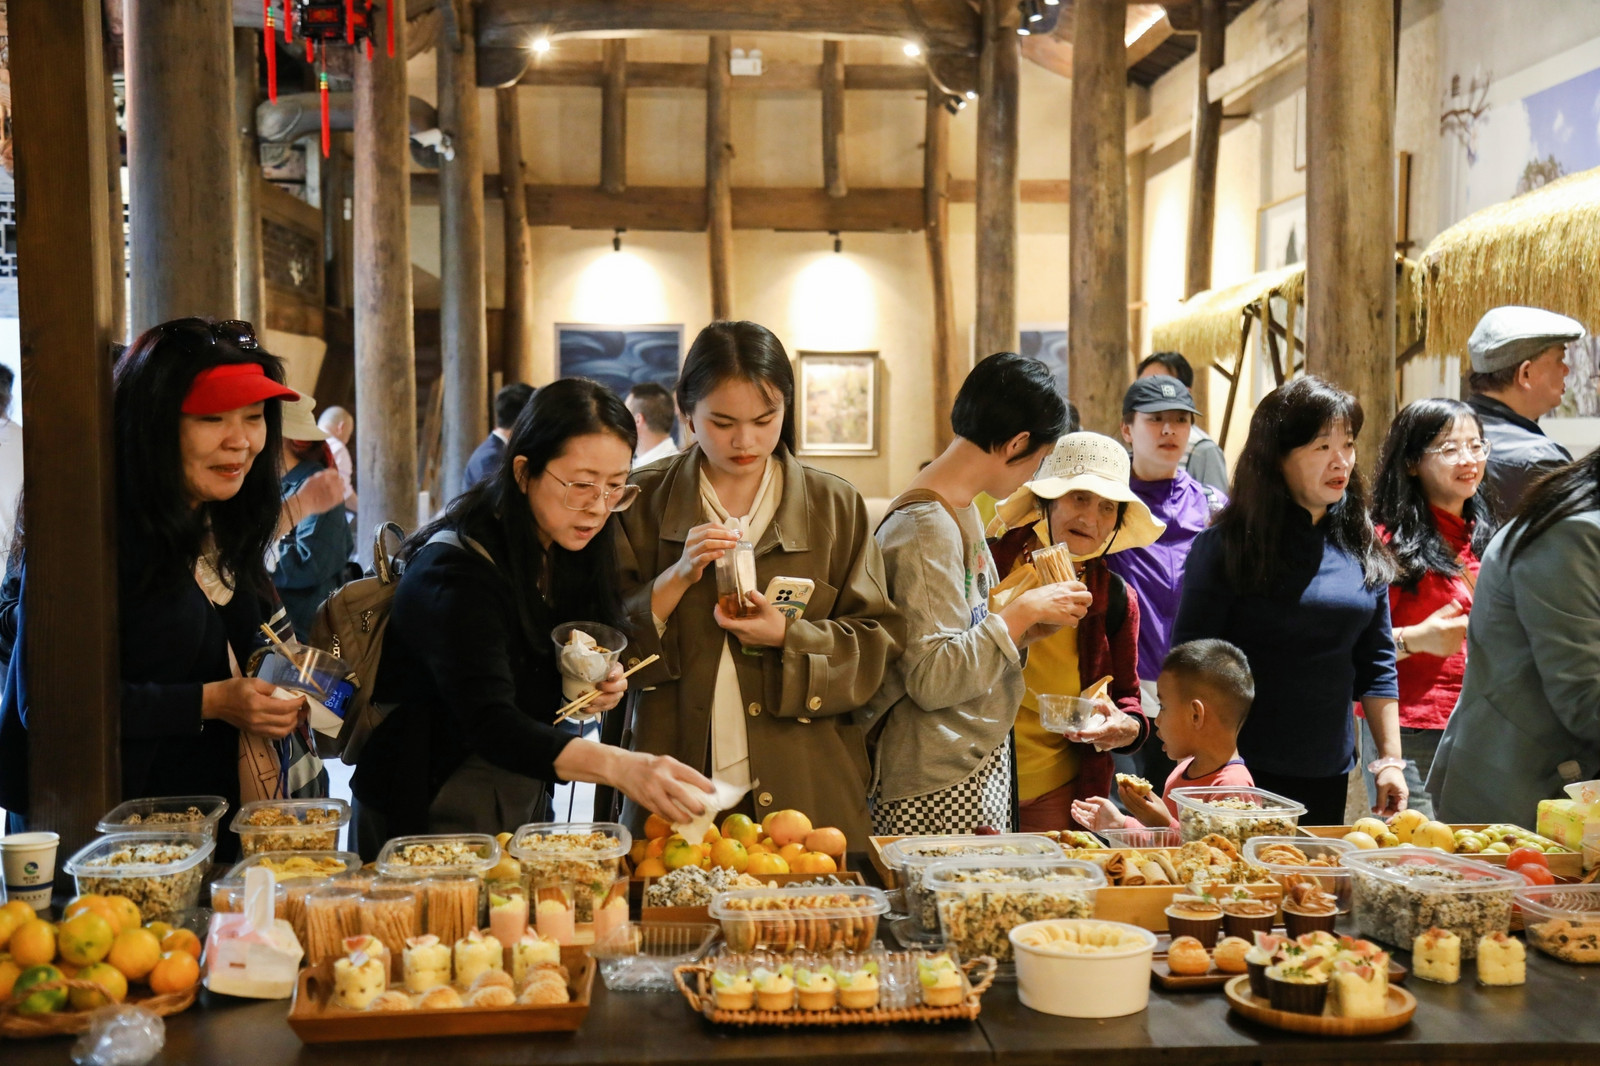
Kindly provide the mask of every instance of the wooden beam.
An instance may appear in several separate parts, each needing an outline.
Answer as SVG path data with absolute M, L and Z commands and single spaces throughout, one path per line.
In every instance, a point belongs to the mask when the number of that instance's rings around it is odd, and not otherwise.
M 925 107 L 924 177 L 924 232 L 929 259 L 933 301 L 933 348 L 932 352 L 934 445 L 935 453 L 942 452 L 953 437 L 949 414 L 962 377 L 957 352 L 952 273 L 949 250 L 949 114 L 942 104 L 941 94 L 930 80 Z
M 919 41 L 926 51 L 977 52 L 978 20 L 967 0 L 814 0 L 752 3 L 748 0 L 482 0 L 479 17 L 480 46 L 526 46 L 533 38 L 637 36 L 658 33 L 760 34 L 775 33 L 830 37 L 877 36 Z
M 1230 63 L 1224 64 L 1211 73 L 1208 83 L 1208 94 L 1211 101 L 1228 107 L 1272 79 L 1304 62 L 1306 58 L 1308 14 L 1307 0 L 1269 0 L 1269 5 L 1254 15 L 1259 22 L 1272 27 L 1258 44 Z
M 534 378 L 533 358 L 534 342 L 534 288 L 531 240 L 527 222 L 527 196 L 517 194 L 526 188 L 521 135 L 519 90 L 516 85 L 496 90 L 496 125 L 500 171 L 495 186 L 501 195 L 505 253 L 502 342 L 503 348 L 502 364 L 506 383 L 531 383 Z
M 125 39 L 132 271 L 130 336 L 160 322 L 191 315 L 236 319 L 237 242 L 235 235 L 234 138 L 223 133 L 233 127 L 233 54 L 230 0 L 126 0 Z
M 1154 4 L 1130 4 L 1128 8 L 1128 30 L 1133 36 L 1125 36 L 1125 66 L 1131 68 L 1146 58 L 1169 39 L 1174 34 L 1174 29 L 1164 10 Z M 1153 11 L 1142 11 L 1138 9 L 1156 9 Z
M 1207 81 L 1211 72 L 1223 65 L 1227 24 L 1225 0 L 1199 0 L 1201 30 L 1197 52 L 1196 103 L 1190 145 L 1191 161 L 1185 283 L 1185 297 L 1210 289 L 1217 174 L 1223 104 L 1208 99 Z M 1198 376 L 1195 385 L 1202 386 Z
M 1114 435 L 1120 422 L 1120 405 L 1131 371 L 1127 337 L 1127 193 L 1125 137 L 1126 77 L 1123 36 L 1126 18 L 1122 4 L 1111 0 L 1077 0 L 1073 9 L 1074 66 L 1071 109 L 1070 171 L 1071 175 L 1068 346 L 1072 372 L 1069 389 L 1086 429 Z
M 107 243 L 111 269 L 111 336 L 117 342 L 125 342 L 128 338 L 126 221 L 122 177 L 123 156 L 122 133 L 117 123 L 112 68 L 122 61 L 122 37 L 111 35 L 109 19 L 102 29 L 102 60 L 104 72 L 104 110 L 106 133 L 106 177 L 108 193 L 109 226 Z
M 385 49 L 376 49 L 374 59 L 355 63 L 354 228 L 357 460 L 360 495 L 359 529 L 363 539 L 381 523 L 392 521 L 409 531 L 417 527 L 417 425 L 409 205 L 409 113 L 405 42 L 406 20 L 395 19 L 396 57 L 387 57 Z
M 258 84 L 257 58 L 262 48 L 256 30 L 235 28 L 233 34 L 234 91 L 233 96 L 233 129 L 236 140 L 235 177 L 235 231 L 237 246 L 236 284 L 238 317 L 247 322 L 260 323 L 265 305 L 260 198 L 261 173 L 256 128 Z
M 841 41 L 824 41 L 824 59 L 822 69 L 822 139 L 824 186 L 829 196 L 837 198 L 845 196 L 848 190 L 844 170 L 845 80 Z
M 61 859 L 92 838 L 97 819 L 121 797 L 118 595 L 111 378 L 111 287 L 106 122 L 100 0 L 10 0 L 8 15 L 14 135 L 18 257 L 28 263 L 19 278 L 25 485 L 27 505 L 26 675 L 33 715 L 28 724 L 28 822 L 60 833 L 57 884 L 65 884 Z
M 1070 81 L 1072 66 L 1072 44 L 1070 39 L 1052 34 L 1032 34 L 1022 39 L 1021 51 L 1022 57 Z
M 629 76 L 625 39 L 607 39 L 604 43 L 602 102 L 601 187 L 606 193 L 616 194 L 622 192 L 626 186 L 626 133 L 628 80 Z
M 1359 396 L 1367 418 L 1360 440 L 1361 462 L 1372 464 L 1386 435 L 1395 410 L 1396 274 L 1394 266 L 1395 198 L 1392 176 L 1395 163 L 1393 144 L 1394 28 L 1392 0 L 1312 0 L 1309 10 L 1307 64 L 1307 234 L 1306 369 Z
M 854 91 L 922 92 L 926 83 L 926 70 L 918 64 L 845 64 L 844 69 L 844 89 Z M 788 61 L 768 61 L 761 75 L 730 78 L 733 91 L 819 91 L 823 86 L 823 67 L 817 64 Z M 707 66 L 697 63 L 631 61 L 628 65 L 628 86 L 635 89 L 664 89 L 705 90 Z M 597 62 L 547 60 L 528 66 L 518 84 L 545 87 L 580 87 L 603 88 L 605 81 L 604 64 Z
M 342 310 L 351 307 L 353 285 L 350 223 L 345 217 L 345 204 L 351 193 L 350 158 L 347 149 L 351 134 L 342 132 L 334 134 L 330 155 L 321 165 L 321 197 L 323 225 L 323 252 L 325 305 Z
M 1020 42 L 1015 23 L 1016 7 L 1010 0 L 983 0 L 984 38 L 980 66 L 977 143 L 977 200 L 975 353 L 980 359 L 996 352 L 1015 350 L 1018 342 L 1016 308 L 1019 125 L 1018 121 Z
M 732 258 L 733 204 L 731 177 L 731 127 L 730 72 L 731 44 L 728 36 L 720 35 L 710 38 L 707 69 L 706 117 L 706 187 L 697 201 L 704 206 L 705 220 L 701 227 L 708 233 L 712 313 L 714 321 L 732 318 Z M 530 218 L 536 214 L 530 193 Z
M 1148 155 L 1144 153 L 1126 154 L 1126 184 L 1128 192 L 1127 282 L 1129 298 L 1129 351 L 1137 357 L 1143 350 L 1144 322 L 1146 311 L 1143 295 L 1145 253 L 1144 234 Z M 1127 106 L 1129 118 L 1141 118 L 1149 112 L 1151 92 L 1149 87 L 1129 84 Z
M 441 377 L 444 397 L 442 468 L 443 503 L 471 486 L 464 481 L 465 465 L 489 429 L 484 250 L 484 206 L 480 111 L 475 60 L 474 3 L 460 3 L 457 7 L 459 42 L 441 41 L 437 50 L 437 93 L 439 126 L 454 146 L 454 158 L 442 161 L 440 172 L 441 309 L 440 314 Z
M 1020 202 L 1026 204 L 1067 204 L 1070 200 L 1070 179 L 1021 179 L 1020 184 Z M 951 203 L 976 203 L 976 181 L 971 179 L 953 179 L 949 180 L 948 195 Z

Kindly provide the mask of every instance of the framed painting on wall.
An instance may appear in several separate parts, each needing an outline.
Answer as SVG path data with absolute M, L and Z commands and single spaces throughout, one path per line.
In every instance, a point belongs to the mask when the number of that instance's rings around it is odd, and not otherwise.
M 1069 364 L 1067 353 L 1067 328 L 1065 322 L 1035 325 L 1023 325 L 1019 331 L 1019 354 L 1042 362 L 1051 370 L 1058 391 L 1063 400 L 1068 400 Z
M 1258 244 L 1257 271 L 1274 270 L 1305 261 L 1307 227 L 1305 194 L 1301 193 L 1264 206 L 1258 210 Z
M 647 382 L 660 384 L 670 392 L 674 391 L 680 367 L 683 333 L 683 325 L 655 325 L 617 326 L 556 323 L 556 342 L 558 377 L 587 377 L 607 386 L 624 399 L 632 386 Z
M 804 456 L 876 456 L 879 452 L 877 438 L 878 352 L 799 352 L 797 380 L 798 452 Z

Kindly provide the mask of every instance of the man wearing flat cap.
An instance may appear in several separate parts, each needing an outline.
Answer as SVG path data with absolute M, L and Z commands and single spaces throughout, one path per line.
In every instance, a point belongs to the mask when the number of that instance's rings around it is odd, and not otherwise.
M 1486 478 L 1496 498 L 1498 514 L 1503 521 L 1515 511 L 1528 487 L 1548 470 L 1573 460 L 1566 448 L 1546 436 L 1536 420 L 1559 407 L 1566 386 L 1565 346 L 1585 335 L 1584 327 L 1572 318 L 1537 308 L 1505 305 L 1488 311 L 1479 321 L 1468 341 L 1471 363 L 1469 403 L 1479 416 L 1489 448 Z

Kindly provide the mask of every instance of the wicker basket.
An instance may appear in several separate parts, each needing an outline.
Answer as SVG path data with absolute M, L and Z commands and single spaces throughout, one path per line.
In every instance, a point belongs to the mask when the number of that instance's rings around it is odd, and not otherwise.
M 37 985 L 0 1004 L 0 1036 L 21 1039 L 80 1034 L 88 1030 L 92 1011 L 53 1012 L 42 1014 L 22 1014 L 17 1011 L 19 1004 L 34 992 L 59 989 L 97 991 L 111 999 L 106 989 L 91 980 L 64 979 Z M 130 997 L 123 1002 L 144 1008 L 159 1016 L 167 1016 L 184 1011 L 195 1002 L 199 984 L 182 993 Z
M 913 1022 L 939 1022 L 977 1019 L 981 1008 L 981 996 L 993 983 L 998 965 L 993 957 L 983 956 L 964 963 L 962 967 L 968 987 L 962 1003 L 948 1007 L 921 1006 L 893 1009 L 811 1011 L 793 1010 L 779 1012 L 758 1010 L 732 1011 L 716 1009 L 714 997 L 708 987 L 713 971 L 712 964 L 704 962 L 679 966 L 674 971 L 675 982 L 693 1010 L 714 1023 L 747 1026 L 802 1026 L 825 1027 Z M 691 990 L 688 979 L 691 974 L 696 975 L 696 987 Z

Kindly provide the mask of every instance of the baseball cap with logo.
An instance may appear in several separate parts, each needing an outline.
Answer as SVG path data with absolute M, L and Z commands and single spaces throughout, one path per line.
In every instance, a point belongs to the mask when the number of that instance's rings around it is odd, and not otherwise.
M 1153 376 L 1134 380 L 1125 394 L 1123 405 L 1123 416 L 1136 412 L 1152 413 L 1173 410 L 1189 411 L 1197 416 L 1201 414 L 1194 402 L 1190 391 L 1176 378 L 1164 376 Z

